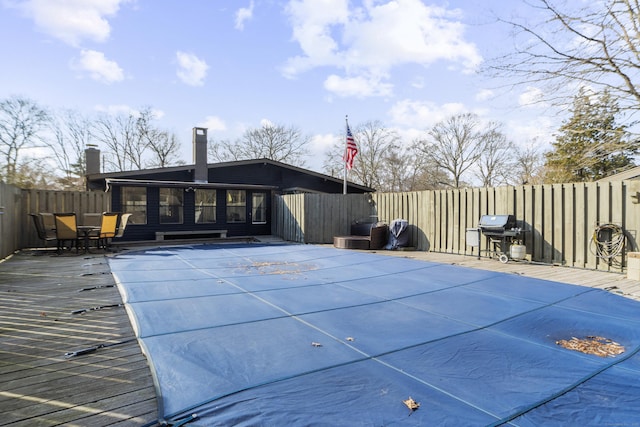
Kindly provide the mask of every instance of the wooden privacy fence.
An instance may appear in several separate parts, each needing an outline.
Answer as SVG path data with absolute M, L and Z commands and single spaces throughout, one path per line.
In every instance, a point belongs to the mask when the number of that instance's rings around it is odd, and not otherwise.
M 5 257 L 19 249 L 29 247 L 39 247 L 43 245 L 43 241 L 39 239 L 29 214 L 45 212 L 74 212 L 80 217 L 84 213 L 109 211 L 111 204 L 111 193 L 99 192 L 58 191 L 40 190 L 22 190 L 10 185 L 0 183 L 0 207 L 4 207 L 0 212 L 0 259 Z
M 21 190 L 19 188 L 0 182 L 0 259 L 4 258 L 20 248 L 20 238 L 22 234 L 17 224 L 20 213 Z
M 623 271 L 626 266 L 626 251 L 638 251 L 638 231 L 640 227 L 640 181 L 603 182 L 488 188 L 458 189 L 397 193 L 354 194 L 348 195 L 304 194 L 277 196 L 274 201 L 273 233 L 287 240 L 305 243 L 332 243 L 333 236 L 349 234 L 350 222 L 371 218 L 387 222 L 400 218 L 408 220 L 411 245 L 421 250 L 460 254 L 478 253 L 465 243 L 466 228 L 475 228 L 482 214 L 514 214 L 524 230 L 524 243 L 531 260 L 577 267 L 617 271 Z M 622 227 L 626 237 L 626 244 L 619 256 L 611 261 L 597 256 L 592 239 L 596 226 L 612 224 Z

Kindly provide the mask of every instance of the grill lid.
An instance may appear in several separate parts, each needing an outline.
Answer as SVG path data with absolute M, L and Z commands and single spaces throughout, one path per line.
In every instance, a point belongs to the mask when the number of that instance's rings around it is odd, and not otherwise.
M 479 227 L 489 229 L 499 229 L 506 230 L 516 228 L 516 220 L 514 215 L 482 215 L 480 220 Z

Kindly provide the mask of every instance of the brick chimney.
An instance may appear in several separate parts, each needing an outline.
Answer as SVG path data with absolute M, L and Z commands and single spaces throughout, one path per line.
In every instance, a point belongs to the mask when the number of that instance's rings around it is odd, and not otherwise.
M 194 182 L 208 183 L 207 151 L 207 128 L 193 128 L 193 160 L 195 165 L 194 176 Z
M 100 157 L 100 151 L 96 145 L 91 144 L 87 144 L 85 151 L 85 168 L 86 166 L 85 174 L 88 175 L 98 174 L 101 172 Z

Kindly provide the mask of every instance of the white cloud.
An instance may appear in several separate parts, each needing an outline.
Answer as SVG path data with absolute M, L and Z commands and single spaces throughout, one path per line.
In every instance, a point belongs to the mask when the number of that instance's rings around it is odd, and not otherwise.
M 17 5 L 36 25 L 41 31 L 54 37 L 72 46 L 77 46 L 85 39 L 98 42 L 103 42 L 109 38 L 111 28 L 107 18 L 113 16 L 117 13 L 121 5 L 131 0 L 28 0 Z
M 239 30 L 243 30 L 245 21 L 251 20 L 253 16 L 254 5 L 254 1 L 252 0 L 248 8 L 241 8 L 237 10 L 235 18 L 235 28 Z
M 260 120 L 260 127 L 274 127 L 275 125 L 271 120 L 264 118 Z
M 293 38 L 300 46 L 303 54 L 289 59 L 283 68 L 284 76 L 292 77 L 316 67 L 331 66 L 344 71 L 346 81 L 356 80 L 363 75 L 389 79 L 391 68 L 405 64 L 419 64 L 426 67 L 437 61 L 447 61 L 458 66 L 465 72 L 475 70 L 482 60 L 474 44 L 464 40 L 464 27 L 459 21 L 459 11 L 426 5 L 419 0 L 365 1 L 362 7 L 349 11 L 349 0 L 291 0 L 286 9 L 293 28 Z M 362 96 L 387 95 L 387 91 L 371 91 L 369 86 L 363 86 Z
M 548 150 L 551 146 L 551 142 L 555 141 L 553 135 L 557 125 L 553 119 L 548 117 L 539 116 L 534 118 L 528 117 L 525 119 L 513 119 L 506 122 L 506 131 L 518 147 L 525 147 L 535 142 L 535 144 L 542 150 Z
M 198 127 L 202 127 L 212 131 L 226 131 L 227 127 L 224 121 L 220 118 L 216 116 L 206 116 L 204 121 L 199 124 Z
M 330 92 L 342 97 L 350 97 L 387 96 L 392 94 L 393 85 L 387 83 L 381 82 L 379 78 L 368 78 L 364 76 L 346 77 L 342 77 L 335 75 L 329 75 L 324 83 L 324 87 Z
M 484 101 L 489 99 L 493 97 L 494 96 L 494 92 L 492 90 L 488 89 L 480 89 L 475 95 L 475 100 L 480 101 Z
M 528 107 L 541 106 L 543 99 L 543 92 L 539 88 L 528 86 L 524 92 L 519 95 L 518 100 L 520 106 Z
M 315 153 L 314 157 L 318 157 L 323 158 L 324 154 L 332 148 L 337 140 L 345 136 L 337 136 L 333 134 L 319 134 L 317 135 L 313 135 L 310 141 L 310 152 Z
M 94 110 L 111 115 L 115 116 L 123 114 L 128 115 L 130 114 L 136 116 L 139 114 L 139 111 L 125 104 L 105 105 L 99 104 L 94 106 Z
M 124 72 L 115 61 L 109 60 L 105 57 L 104 53 L 93 50 L 83 49 L 80 53 L 80 59 L 72 61 L 72 68 L 82 72 L 87 72 L 93 80 L 99 81 L 107 84 L 122 81 L 124 78 Z
M 392 122 L 398 126 L 419 128 L 424 130 L 431 127 L 438 122 L 444 120 L 453 115 L 466 112 L 466 107 L 460 103 L 446 103 L 442 105 L 436 105 L 435 103 L 424 101 L 415 101 L 406 99 L 398 102 L 392 106 L 389 112 Z
M 204 60 L 199 59 L 196 55 L 179 51 L 176 54 L 178 65 L 177 75 L 183 83 L 192 86 L 203 86 L 207 74 L 208 66 Z

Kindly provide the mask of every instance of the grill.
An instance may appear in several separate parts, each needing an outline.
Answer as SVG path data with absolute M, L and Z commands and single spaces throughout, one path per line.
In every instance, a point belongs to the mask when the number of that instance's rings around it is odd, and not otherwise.
M 509 236 L 514 237 L 520 233 L 520 231 L 517 227 L 515 216 L 511 215 L 483 215 L 480 220 L 479 227 L 485 236 L 498 236 L 496 237 Z
M 517 222 L 514 215 L 482 215 L 478 227 L 484 236 L 487 237 L 489 245 L 492 247 L 492 251 L 503 263 L 509 261 L 509 249 L 515 239 L 520 239 L 522 231 L 517 225 Z

